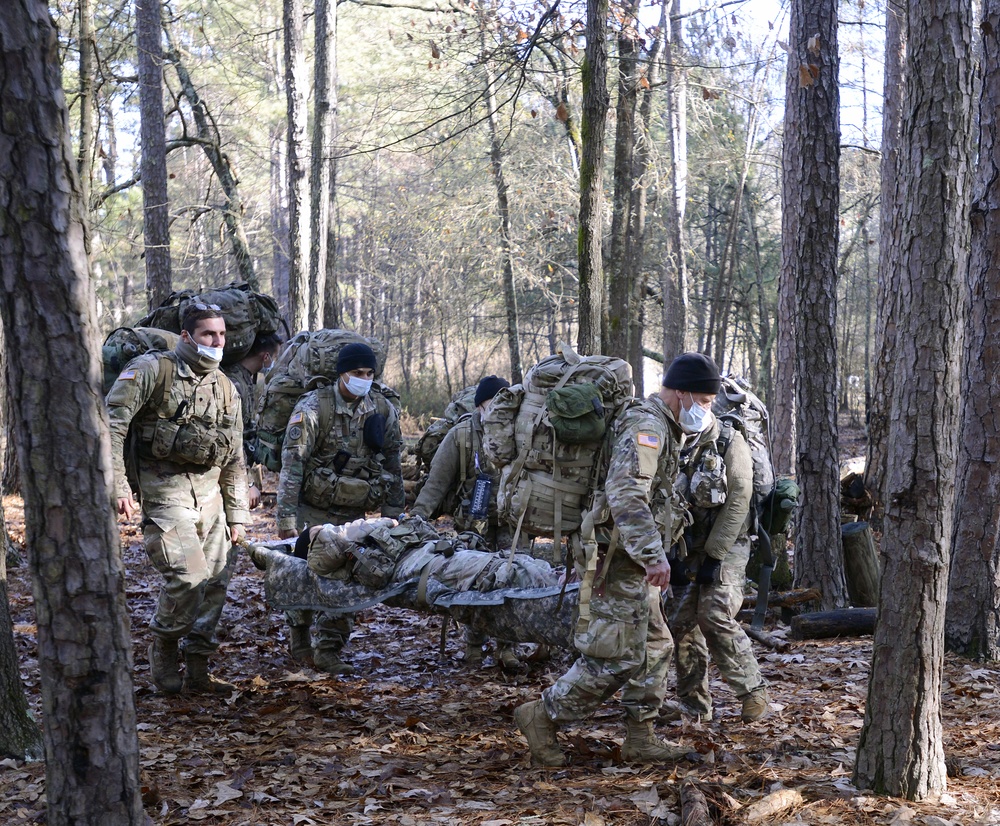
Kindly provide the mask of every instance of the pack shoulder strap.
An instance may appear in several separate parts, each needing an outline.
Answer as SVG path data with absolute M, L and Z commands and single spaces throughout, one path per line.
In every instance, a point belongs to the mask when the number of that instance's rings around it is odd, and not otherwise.
M 161 354 L 158 359 L 157 375 L 153 390 L 149 400 L 158 415 L 171 390 L 176 370 L 176 366 L 172 358 L 166 354 Z

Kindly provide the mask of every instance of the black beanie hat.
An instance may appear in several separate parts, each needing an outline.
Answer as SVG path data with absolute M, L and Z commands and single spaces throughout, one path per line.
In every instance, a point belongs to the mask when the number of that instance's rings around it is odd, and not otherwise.
M 719 369 L 712 358 L 704 354 L 692 352 L 683 354 L 674 359 L 670 365 L 663 380 L 663 386 L 679 391 L 717 394 L 721 388 L 721 379 Z
M 486 401 L 491 400 L 502 389 L 510 386 L 510 383 L 505 379 L 495 375 L 485 377 L 479 382 L 475 396 L 474 402 L 477 407 Z
M 362 368 L 377 370 L 377 361 L 374 351 L 366 344 L 358 342 L 345 345 L 339 352 L 336 368 L 338 374 Z

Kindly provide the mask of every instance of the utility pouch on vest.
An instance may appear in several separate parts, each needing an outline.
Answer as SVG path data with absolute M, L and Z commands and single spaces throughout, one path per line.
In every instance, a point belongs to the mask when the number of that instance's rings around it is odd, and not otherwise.
M 318 468 L 306 476 L 302 490 L 303 498 L 311 505 L 325 510 L 344 508 L 355 510 L 364 508 L 368 501 L 371 489 L 370 484 L 365 480 L 339 475 L 329 468 Z
M 163 460 L 170 458 L 174 452 L 174 445 L 179 431 L 182 425 L 178 422 L 171 419 L 158 419 L 153 426 L 152 438 L 149 442 L 152 458 Z

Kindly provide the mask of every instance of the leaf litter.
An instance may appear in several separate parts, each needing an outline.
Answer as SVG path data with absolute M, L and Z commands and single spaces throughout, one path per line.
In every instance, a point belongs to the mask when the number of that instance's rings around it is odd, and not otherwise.
M 796 789 L 806 802 L 772 821 L 784 824 L 1000 824 L 1000 703 L 1000 669 L 946 655 L 942 707 L 949 772 L 948 791 L 940 800 L 918 803 L 868 795 L 850 785 L 867 688 L 872 638 L 792 642 L 783 654 L 754 645 L 769 688 L 772 714 L 753 725 L 740 723 L 738 702 L 713 668 L 714 721 L 657 726 L 660 734 L 687 747 L 693 759 L 661 767 L 620 764 L 621 708 L 612 700 L 589 721 L 564 727 L 560 736 L 572 764 L 558 770 L 533 769 L 511 715 L 517 705 L 536 696 L 572 662 L 568 651 L 506 673 L 492 656 L 478 670 L 464 667 L 462 628 L 448 627 L 445 661 L 438 659 L 442 619 L 378 605 L 360 614 L 346 654 L 356 667 L 356 674 L 335 678 L 294 663 L 287 655 L 287 629 L 283 615 L 264 604 L 261 575 L 244 555 L 239 560 L 219 631 L 220 651 L 211 659 L 215 672 L 238 687 L 230 697 L 156 694 L 149 680 L 147 625 L 159 590 L 158 576 L 147 562 L 136 525 L 125 525 L 121 532 L 131 618 L 143 805 L 150 821 L 158 826 L 201 823 L 223 826 L 292 826 L 312 824 L 456 824 L 478 826 L 679 824 L 681 782 L 699 782 L 718 824 L 740 824 L 741 810 L 780 789 Z M 0 824 L 27 824 L 45 821 L 44 765 L 0 760 Z M 8 570 L 10 603 L 22 675 L 34 715 L 41 718 L 35 618 L 26 566 Z M 17 497 L 3 499 L 12 538 L 23 541 L 23 510 Z M 274 524 L 257 510 L 249 533 L 256 538 L 273 538 Z

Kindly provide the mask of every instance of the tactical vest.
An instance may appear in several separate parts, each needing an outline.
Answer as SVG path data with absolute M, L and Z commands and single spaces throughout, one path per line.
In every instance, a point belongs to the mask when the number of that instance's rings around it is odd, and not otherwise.
M 235 399 L 236 395 L 228 378 L 218 371 L 190 379 L 180 377 L 177 372 L 178 355 L 171 352 L 158 356 L 157 379 L 152 396 L 132 421 L 140 459 L 164 461 L 204 468 L 225 466 L 237 457 L 236 434 L 241 431 L 241 411 Z
M 379 393 L 370 393 L 367 398 L 374 402 L 374 408 L 356 422 L 350 417 L 336 411 L 335 386 L 325 386 L 316 391 L 319 404 L 318 436 L 312 453 L 305 465 L 303 478 L 302 497 L 307 504 L 327 511 L 363 513 L 381 506 L 392 482 L 392 475 L 383 470 L 385 456 L 364 441 L 365 423 L 375 415 L 381 415 L 388 421 L 392 412 L 389 402 Z

